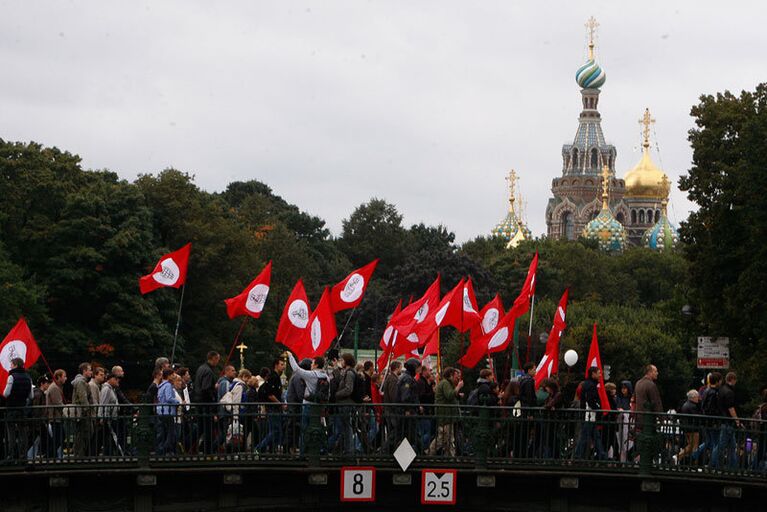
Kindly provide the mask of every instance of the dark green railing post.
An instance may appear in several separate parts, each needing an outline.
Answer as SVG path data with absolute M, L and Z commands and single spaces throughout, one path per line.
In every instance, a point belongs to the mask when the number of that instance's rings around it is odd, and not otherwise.
M 308 423 L 305 434 L 305 447 L 308 461 L 310 466 L 319 466 L 321 449 L 323 441 L 323 434 L 320 419 L 322 405 L 316 404 L 309 404 L 309 414 Z
M 154 435 L 151 423 L 152 419 L 152 405 L 142 404 L 138 406 L 138 420 L 136 429 L 134 433 L 136 437 L 135 442 L 139 463 L 143 466 L 148 465 L 150 452 L 152 448 Z
M 645 475 L 649 475 L 652 469 L 653 461 L 656 452 L 655 415 L 647 412 L 641 414 L 641 431 L 637 436 L 637 442 L 640 455 L 640 461 L 639 466 L 640 474 Z M 648 402 L 644 406 L 644 411 L 649 411 L 652 405 Z
M 487 462 L 489 445 L 490 431 L 490 411 L 486 404 L 487 400 L 483 398 L 482 403 L 479 408 L 478 423 L 476 431 L 475 453 L 477 469 L 483 470 L 487 468 Z

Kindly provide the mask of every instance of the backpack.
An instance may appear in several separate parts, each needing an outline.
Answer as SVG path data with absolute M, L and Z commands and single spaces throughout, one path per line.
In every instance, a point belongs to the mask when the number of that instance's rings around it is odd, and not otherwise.
M 355 403 L 364 403 L 364 397 L 369 395 L 369 389 L 366 393 L 365 386 L 366 381 L 359 373 L 355 372 L 355 376 L 354 380 L 353 389 L 351 397 Z
M 720 410 L 718 406 L 718 402 L 719 390 L 716 388 L 709 388 L 705 395 L 701 408 L 704 415 L 709 416 L 720 416 Z
M 328 403 L 330 399 L 330 383 L 327 377 L 323 375 L 324 376 L 318 376 L 315 392 L 307 397 L 308 401 L 321 404 Z
M 328 402 L 334 403 L 336 400 L 336 395 L 339 385 L 340 380 L 343 378 L 343 374 L 340 372 L 338 372 L 338 377 L 334 374 L 332 379 L 327 383 L 329 384 L 328 391 Z

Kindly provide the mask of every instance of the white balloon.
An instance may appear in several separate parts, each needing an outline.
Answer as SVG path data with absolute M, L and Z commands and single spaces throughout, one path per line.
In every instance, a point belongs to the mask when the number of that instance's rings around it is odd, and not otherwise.
M 571 349 L 564 354 L 564 360 L 566 364 L 570 367 L 574 366 L 577 363 L 578 359 L 578 355 L 576 351 Z

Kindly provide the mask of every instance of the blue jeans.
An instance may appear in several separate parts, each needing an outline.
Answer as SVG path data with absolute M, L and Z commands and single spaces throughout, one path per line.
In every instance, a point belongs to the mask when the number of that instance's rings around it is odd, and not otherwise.
M 434 420 L 429 417 L 422 417 L 419 421 L 418 427 L 418 431 L 419 437 L 423 450 L 426 450 L 430 445 L 434 435 Z
M 353 406 L 337 406 L 333 415 L 333 433 L 328 439 L 328 452 L 332 451 L 340 438 L 343 442 L 343 449 L 346 454 L 351 454 L 353 450 L 353 440 L 352 415 L 354 411 Z
M 733 468 L 737 467 L 737 454 L 736 450 L 737 446 L 733 425 L 728 422 L 722 424 L 720 428 L 718 443 L 712 450 L 711 463 L 711 468 L 718 469 L 722 452 L 725 452 L 728 458 L 728 467 Z
M 256 451 L 262 451 L 270 447 L 276 448 L 278 446 L 282 445 L 282 415 L 279 411 L 267 412 L 268 432 L 256 447 Z
M 705 427 L 703 433 L 703 441 L 692 455 L 692 459 L 696 461 L 704 454 L 706 450 L 714 450 L 718 444 L 719 437 L 719 433 L 718 429 L 711 427 Z
M 582 425 L 578 443 L 575 452 L 575 458 L 579 459 L 583 458 L 583 454 L 586 449 L 589 449 L 590 443 L 593 440 L 597 453 L 597 458 L 601 460 L 605 460 L 607 456 L 602 444 L 601 436 L 597 430 L 595 422 L 585 421 Z
M 157 451 L 158 455 L 175 454 L 176 448 L 176 431 L 175 416 L 169 415 L 158 415 L 157 429 L 158 427 L 157 437 L 162 440 L 158 447 Z

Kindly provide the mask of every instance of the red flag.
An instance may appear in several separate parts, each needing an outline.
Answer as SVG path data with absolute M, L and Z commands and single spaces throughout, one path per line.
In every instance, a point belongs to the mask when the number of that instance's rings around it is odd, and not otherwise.
M 374 261 L 350 273 L 347 277 L 332 288 L 331 297 L 331 308 L 334 313 L 347 309 L 353 308 L 359 305 L 366 290 L 367 286 L 379 260 L 375 259 Z
M 460 329 L 463 316 L 463 293 L 465 281 L 462 278 L 457 285 L 442 298 L 435 314 L 434 329 L 448 325 Z
M 505 314 L 502 302 L 499 293 L 494 298 L 483 307 L 479 314 L 479 322 L 473 329 L 472 327 L 470 338 L 473 344 L 475 339 L 479 339 L 482 335 L 494 330 L 498 323 L 498 322 Z
M 0 345 L 0 390 L 4 390 L 11 368 L 11 360 L 15 358 L 20 358 L 24 360 L 24 368 L 30 368 L 37 360 L 40 356 L 41 352 L 23 316 L 6 336 Z
M 228 315 L 230 319 L 234 318 L 241 315 L 247 315 L 256 318 L 260 317 L 270 290 L 270 284 L 272 263 L 271 259 L 261 272 L 239 295 L 225 300 Z
M 526 313 L 530 307 L 530 302 L 535 293 L 537 268 L 538 262 L 538 253 L 537 250 L 530 264 L 526 278 L 520 293 L 514 302 L 511 311 L 515 311 L 515 319 Z
M 440 281 L 439 274 L 435 280 L 420 299 L 412 303 L 402 310 L 396 317 L 392 318 L 391 323 L 403 338 L 413 343 L 418 343 L 425 342 L 429 335 L 433 330 L 432 324 L 435 324 L 435 314 L 439 303 Z
M 535 378 L 536 387 L 539 387 L 542 381 L 550 376 L 558 373 L 559 355 L 559 346 L 562 334 L 566 326 L 566 313 L 569 289 L 566 289 L 562 296 L 554 316 L 553 325 L 548 338 L 545 353 L 540 362 L 537 368 Z
M 463 287 L 463 296 L 462 313 L 461 326 L 457 328 L 462 332 L 465 332 L 471 329 L 480 323 L 480 316 L 478 312 L 478 307 L 474 291 L 471 277 L 469 277 Z
M 423 353 L 421 354 L 420 358 L 422 361 L 427 359 L 429 356 L 437 354 L 439 352 L 440 344 L 440 339 L 439 332 L 435 331 L 433 335 L 428 339 L 424 347 Z
M 394 328 L 391 323 L 394 318 L 398 315 L 402 308 L 402 300 L 400 300 L 397 305 L 394 311 L 390 317 L 385 330 L 380 341 L 379 346 L 385 350 L 396 341 L 398 332 Z
M 178 288 L 185 284 L 189 256 L 191 248 L 191 242 L 176 251 L 164 255 L 157 264 L 151 273 L 140 278 L 139 283 L 141 294 L 145 294 L 162 287 L 171 287 Z
M 516 318 L 513 310 L 509 310 L 497 323 L 491 331 L 473 340 L 466 353 L 459 362 L 462 366 L 473 368 L 482 358 L 487 356 L 492 353 L 504 351 L 507 348 L 513 336 L 514 325 Z
M 295 285 L 287 301 L 282 314 L 275 339 L 280 342 L 292 351 L 298 357 L 298 352 L 300 351 L 303 334 L 307 328 L 310 312 L 308 300 L 302 280 L 300 278 Z
M 308 357 L 315 357 L 324 355 L 330 347 L 333 340 L 337 335 L 337 329 L 335 321 L 335 317 L 332 311 L 330 303 L 330 293 L 328 288 L 326 287 L 318 304 L 314 311 L 310 315 L 307 329 L 304 331 L 301 358 Z
M 586 378 L 589 378 L 589 369 L 596 366 L 600 371 L 600 377 L 598 385 L 598 390 L 601 408 L 604 410 L 609 410 L 611 409 L 605 388 L 603 367 L 599 350 L 597 334 L 597 324 L 594 322 L 593 329 L 593 334 L 588 357 L 586 367 Z

